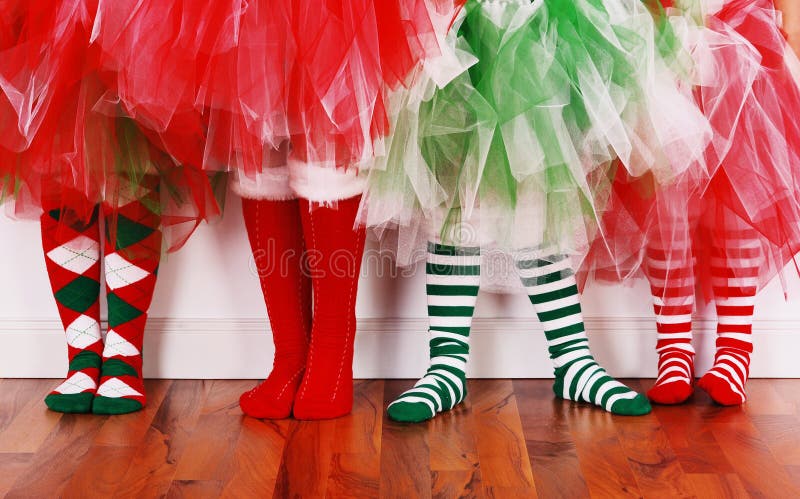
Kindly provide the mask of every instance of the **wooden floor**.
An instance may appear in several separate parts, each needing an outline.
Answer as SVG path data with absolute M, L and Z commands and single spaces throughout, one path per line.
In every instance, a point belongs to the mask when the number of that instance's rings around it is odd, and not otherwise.
M 687 406 L 657 408 L 653 414 L 639 418 L 616 417 L 590 407 L 554 400 L 547 380 L 470 380 L 468 402 L 461 408 L 430 423 L 412 426 L 391 423 L 384 415 L 385 403 L 410 385 L 408 381 L 357 381 L 356 407 L 351 417 L 326 422 L 260 421 L 242 417 L 237 404 L 238 394 L 254 385 L 253 381 L 149 381 L 149 406 L 140 414 L 112 417 L 61 415 L 47 411 L 41 399 L 57 383 L 52 380 L 0 380 L 0 496 L 13 497 L 380 497 L 640 497 L 800 497 L 800 380 L 752 380 L 749 385 L 750 401 L 744 408 L 720 408 L 701 393 Z M 630 382 L 636 389 L 647 389 L 653 381 Z

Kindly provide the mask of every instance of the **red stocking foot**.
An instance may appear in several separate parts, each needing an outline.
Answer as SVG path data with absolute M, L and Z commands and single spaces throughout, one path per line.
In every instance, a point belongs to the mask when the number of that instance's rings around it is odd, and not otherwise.
M 693 393 L 693 389 L 692 385 L 684 380 L 665 383 L 659 383 L 653 386 L 647 393 L 647 397 L 653 402 L 657 404 L 668 405 L 675 405 L 684 403 Z
M 251 390 L 243 393 L 240 398 L 239 404 L 243 412 L 248 416 L 261 419 L 287 419 L 291 414 L 296 392 L 302 379 L 304 369 L 300 368 L 291 374 L 281 376 L 273 372 L 269 378 Z
M 699 387 L 708 393 L 711 398 L 718 404 L 726 406 L 734 406 L 743 404 L 746 399 L 746 395 L 743 390 L 733 384 L 728 378 L 712 369 L 701 378 L 698 383 Z

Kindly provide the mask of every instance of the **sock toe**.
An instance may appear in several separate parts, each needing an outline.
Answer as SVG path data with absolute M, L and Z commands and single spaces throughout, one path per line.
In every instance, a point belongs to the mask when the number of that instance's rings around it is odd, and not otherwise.
M 622 399 L 615 402 L 611 408 L 611 412 L 618 415 L 633 416 L 639 416 L 648 414 L 652 411 L 652 407 L 647 398 L 641 394 L 637 394 L 633 399 Z
M 75 394 L 50 394 L 45 397 L 45 403 L 49 409 L 55 412 L 66 413 L 86 414 L 92 412 L 94 393 L 90 392 L 84 392 Z
M 115 415 L 126 414 L 140 411 L 144 406 L 139 401 L 127 398 L 114 398 L 99 396 L 94 398 L 91 413 L 99 415 Z
M 744 400 L 741 395 L 732 389 L 729 382 L 713 375 L 707 373 L 698 381 L 698 386 L 709 394 L 713 401 L 724 406 L 735 406 L 743 404 Z
M 654 403 L 664 405 L 675 405 L 684 403 L 693 393 L 693 389 L 692 385 L 683 381 L 677 381 L 669 383 L 663 384 L 658 384 L 652 387 L 647 393 L 647 397 Z
M 322 401 L 317 400 L 307 397 L 305 398 L 298 398 L 295 402 L 292 411 L 293 416 L 299 420 L 310 420 L 308 421 L 334 419 L 349 415 L 352 411 L 353 402 L 352 399 L 331 401 L 329 398 Z
M 387 409 L 387 413 L 390 419 L 398 422 L 417 423 L 432 419 L 435 415 L 431 410 L 429 406 L 424 403 L 418 402 L 398 402 L 390 405 Z
M 291 404 L 282 404 L 278 401 L 260 399 L 252 396 L 250 391 L 241 394 L 239 401 L 239 405 L 243 413 L 248 416 L 259 419 L 286 419 L 290 417 L 292 411 Z

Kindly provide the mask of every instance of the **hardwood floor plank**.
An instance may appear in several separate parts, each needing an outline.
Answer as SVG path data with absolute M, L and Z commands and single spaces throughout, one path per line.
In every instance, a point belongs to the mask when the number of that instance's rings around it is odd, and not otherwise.
M 800 487 L 800 466 L 794 465 L 784 466 L 789 477 L 792 482 L 796 487 Z
M 800 418 L 794 415 L 755 415 L 750 418 L 766 445 L 778 463 L 784 465 L 800 465 L 800 429 Z
M 222 414 L 203 414 L 199 418 L 190 439 L 177 463 L 173 480 L 184 481 L 209 481 L 215 479 L 226 479 L 226 473 L 232 476 L 235 445 L 241 430 L 241 416 Z
M 433 497 L 484 497 L 477 443 L 477 433 L 478 429 L 469 395 L 465 402 L 452 411 L 441 414 L 428 423 L 428 440 Z
M 433 499 L 466 498 L 481 498 L 486 497 L 486 493 L 481 483 L 480 472 L 478 469 L 463 471 L 455 471 L 451 470 L 437 471 L 432 471 L 432 488 L 431 495 Z
M 142 441 L 172 384 L 172 380 L 145 380 L 145 386 L 147 397 L 147 405 L 142 411 L 135 413 L 110 417 L 98 433 L 94 443 L 96 445 L 123 446 L 136 446 Z
M 7 422 L 0 433 L 0 452 L 23 453 L 36 452 L 47 439 L 50 434 L 59 423 L 62 415 L 49 410 L 44 403 L 44 397 L 58 384 L 58 380 L 38 379 L 36 380 L 5 380 L 2 389 L 4 394 L 0 399 L 3 405 L 7 404 L 10 409 L 6 414 L 4 407 L 2 419 Z
M 432 483 L 430 469 L 430 451 L 428 443 L 428 424 L 403 424 L 390 421 L 383 411 L 379 495 L 381 498 L 413 497 L 422 499 L 431 497 Z M 384 408 L 401 393 L 414 384 L 410 380 L 386 380 L 385 385 L 384 396 L 382 405 Z
M 729 474 L 735 471 L 722 451 L 713 433 L 700 413 L 690 405 L 684 404 L 673 406 L 656 406 L 654 413 L 667 437 L 669 443 L 685 473 L 698 474 Z
M 618 435 L 615 423 L 616 417 L 596 407 L 560 400 L 554 402 L 574 439 L 575 448 L 586 485 L 592 497 L 642 497 L 642 493 L 636 480 L 630 463 Z
M 776 390 L 774 380 L 768 379 L 750 379 L 746 386 L 747 400 L 746 404 L 748 414 L 755 415 L 795 415 L 795 405 L 792 400 L 788 400 Z
M 214 499 L 219 497 L 222 490 L 222 484 L 220 481 L 186 480 L 175 480 L 172 484 L 166 496 L 167 499 L 178 499 L 182 498 L 193 499 Z
M 800 382 L 796 379 L 771 379 L 769 381 L 772 388 L 783 400 L 794 408 L 794 414 L 800 416 Z
M 201 415 L 212 414 L 218 414 L 241 415 L 242 413 L 238 404 L 241 394 L 251 389 L 261 381 L 249 380 L 214 380 L 211 384 L 208 390 L 208 394 L 204 403 Z
M 0 453 L 0 497 L 5 496 L 19 476 L 29 468 L 36 455 L 32 453 L 24 453 L 20 454 L 14 453 Z
M 191 436 L 196 426 L 207 392 L 208 382 L 196 380 L 184 380 L 173 383 L 140 444 L 128 470 L 115 494 L 120 496 L 159 497 L 165 495 L 171 486 L 178 462 L 191 440 Z
M 428 440 L 430 456 L 430 470 L 435 471 L 465 471 L 474 472 L 480 469 L 477 445 L 477 433 L 478 429 L 472 408 L 470 397 L 468 396 L 466 401 L 453 410 L 439 415 L 428 423 Z
M 645 416 L 631 417 L 615 416 L 615 425 L 623 448 L 640 489 L 649 491 L 649 494 L 666 497 L 689 497 L 695 495 L 690 482 L 686 478 L 685 473 L 656 415 L 651 413 Z
M 346 497 L 361 498 L 378 497 L 380 488 L 380 464 L 379 459 L 364 453 L 350 454 L 336 453 L 333 454 L 326 491 L 328 497 Z
M 746 499 L 751 497 L 736 474 L 700 473 L 690 473 L 686 475 L 693 488 L 699 498 L 715 498 Z
M 58 423 L 47 436 L 27 469 L 19 475 L 6 497 L 57 497 L 61 495 L 70 478 L 85 460 L 93 440 L 106 418 L 89 415 L 72 415 L 66 414 L 59 418 Z
M 291 421 L 290 427 L 273 497 L 279 498 L 288 497 L 322 497 L 326 495 L 328 479 L 331 472 L 333 456 L 332 449 L 334 443 L 336 423 L 334 419 L 323 421 Z
M 233 453 L 234 473 L 225 484 L 222 493 L 223 497 L 237 498 L 242 497 L 271 497 L 275 488 L 290 425 L 289 420 L 275 421 L 263 421 L 247 417 L 243 417 L 241 421 L 241 431 Z
M 384 382 L 375 380 L 357 380 L 354 389 L 354 405 L 352 414 L 336 421 L 335 437 L 332 447 L 332 464 L 327 486 L 327 492 L 329 497 L 377 497 L 379 491 L 381 451 L 381 438 L 383 415 L 382 401 L 384 390 Z
M 575 443 L 564 414 L 565 404 L 554 397 L 552 389 L 552 380 L 514 380 L 513 384 L 522 426 L 537 492 L 543 497 L 564 497 L 577 498 L 590 496 L 589 491 L 581 469 Z
M 749 420 L 744 423 L 728 424 L 714 422 L 709 424 L 724 453 L 738 475 L 749 494 L 765 497 L 800 497 L 800 489 L 793 483 L 785 469 L 770 452 L 761 435 L 753 424 Z M 743 409 L 735 408 L 743 413 Z
M 472 383 L 471 400 L 471 410 L 475 419 L 477 448 L 481 472 L 481 477 L 484 487 L 496 487 L 522 490 L 529 489 L 530 494 L 535 494 L 535 486 L 526 444 L 511 380 L 482 380 L 482 383 Z
M 136 452 L 136 447 L 101 446 L 93 445 L 89 450 L 67 483 L 64 490 L 64 497 L 80 498 L 89 495 L 100 498 L 113 496 L 131 464 L 132 459 Z
M 646 417 L 615 417 L 595 407 L 554 399 L 549 380 L 469 380 L 469 399 L 457 409 L 424 424 L 408 425 L 391 422 L 385 417 L 386 404 L 411 385 L 411 381 L 357 381 L 353 414 L 336 420 L 315 422 L 261 421 L 242 416 L 237 397 L 255 381 L 147 381 L 149 406 L 140 413 L 121 416 L 63 415 L 47 411 L 41 399 L 54 385 L 54 380 L 0 380 L 0 497 L 327 497 L 537 497 L 656 497 L 671 496 L 722 497 L 800 497 L 800 380 L 752 380 L 749 402 L 741 407 L 719 407 L 701 390 L 686 405 L 658 407 Z M 653 381 L 632 381 L 629 385 L 639 390 Z

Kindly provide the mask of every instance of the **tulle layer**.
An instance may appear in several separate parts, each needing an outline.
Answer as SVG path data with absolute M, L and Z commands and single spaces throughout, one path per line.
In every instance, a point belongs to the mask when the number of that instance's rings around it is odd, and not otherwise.
M 100 71 L 99 51 L 89 43 L 95 15 L 90 2 L 75 0 L 62 0 L 57 2 L 31 2 L 19 5 L 22 10 L 14 24 L 17 28 L 15 40 L 6 39 L 0 57 L 0 155 L 3 186 L 0 191 L 15 198 L 7 210 L 16 217 L 37 217 L 44 210 L 62 204 L 85 222 L 93 218 L 96 205 L 120 206 L 151 191 L 142 182 L 155 174 L 162 182 L 163 201 L 159 207 L 153 206 L 173 236 L 169 243 L 171 248 L 179 247 L 199 222 L 219 212 L 208 177 L 201 170 L 178 165 L 149 141 L 138 126 L 121 111 L 108 115 L 97 110 L 107 105 L 110 88 L 107 83 L 109 75 Z
M 374 0 L 291 0 L 226 0 L 222 2 L 168 2 L 124 0 L 101 1 L 93 38 L 104 51 L 103 65 L 116 73 L 115 92 L 127 113 L 159 135 L 173 156 L 216 170 L 235 170 L 253 177 L 270 165 L 268 159 L 290 139 L 293 159 L 333 167 L 365 166 L 381 150 L 380 141 L 388 132 L 386 101 L 389 92 L 407 82 L 423 61 L 439 52 L 432 18 L 438 15 L 453 16 L 461 0 L 404 0 L 389 2 Z M 200 153 L 187 147 L 192 138 L 203 141 Z M 201 135 L 187 135 L 179 131 L 187 126 Z
M 697 280 L 711 296 L 714 276 L 710 270 L 724 258 L 734 277 L 755 278 L 761 287 L 779 273 L 800 249 L 800 128 L 795 117 L 800 113 L 800 92 L 798 84 L 798 62 L 783 38 L 772 2 L 768 0 L 745 1 L 733 0 L 708 11 L 709 3 L 684 5 L 687 9 L 706 7 L 705 28 L 694 39 L 693 51 L 702 74 L 694 95 L 714 129 L 715 137 L 705 154 L 710 177 L 706 183 L 684 175 L 666 189 L 658 189 L 652 179 L 633 179 L 621 169 L 614 174 L 614 187 L 602 224 L 604 239 L 596 242 L 585 263 L 586 271 L 603 279 L 618 280 L 633 275 L 646 264 L 646 248 L 669 249 L 663 271 L 675 273 L 694 267 Z M 751 260 L 745 267 L 740 255 L 742 247 L 750 249 Z
M 513 2 L 470 2 L 448 41 L 447 68 L 469 68 L 454 76 L 430 75 L 393 102 L 394 136 L 388 144 L 386 156 L 372 172 L 361 215 L 362 222 L 381 233 L 391 229 L 410 234 L 398 237 L 398 254 L 405 254 L 408 247 L 420 247 L 419 238 L 432 235 L 456 242 L 476 241 L 485 246 L 513 250 L 536 247 L 573 255 L 582 253 L 596 236 L 596 216 L 604 210 L 611 183 L 608 172 L 615 158 L 624 158 L 634 175 L 651 174 L 661 185 L 685 173 L 689 164 L 674 159 L 693 158 L 697 168 L 691 172 L 692 177 L 705 176 L 704 153 L 711 135 L 709 125 L 691 97 L 691 86 L 680 86 L 673 62 L 679 57 L 677 41 L 669 44 L 644 5 L 613 3 L 613 11 L 594 1 L 573 2 L 520 0 Z

